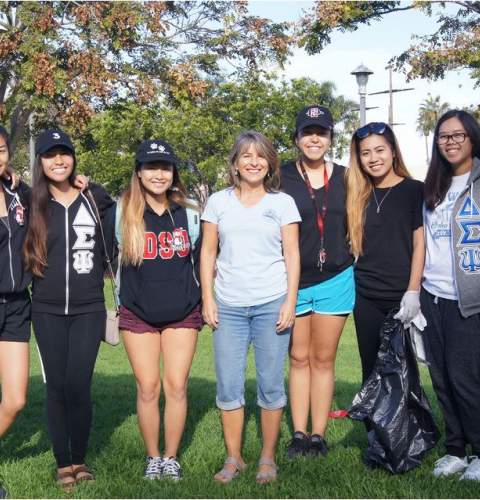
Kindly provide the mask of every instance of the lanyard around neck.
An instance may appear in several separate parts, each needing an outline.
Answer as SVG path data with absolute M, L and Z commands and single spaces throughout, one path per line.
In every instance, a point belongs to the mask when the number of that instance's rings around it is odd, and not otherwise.
M 316 224 L 320 235 L 322 248 L 323 248 L 323 244 L 325 228 L 325 221 L 327 213 L 327 197 L 329 186 L 329 180 L 327 168 L 327 163 L 324 164 L 324 195 L 322 201 L 322 205 L 321 210 L 319 209 L 315 194 L 309 178 L 302 161 L 300 159 L 299 164 L 303 178 L 309 193 L 313 205 L 316 218 Z

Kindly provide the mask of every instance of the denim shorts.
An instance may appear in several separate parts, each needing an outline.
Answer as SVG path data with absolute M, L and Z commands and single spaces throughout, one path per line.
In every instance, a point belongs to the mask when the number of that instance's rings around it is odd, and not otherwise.
M 296 315 L 302 315 L 311 312 L 319 314 L 332 315 L 337 315 L 348 314 L 352 312 L 355 302 L 355 286 L 354 281 L 353 266 L 350 266 L 336 276 L 318 284 L 305 288 L 299 290 L 297 298 L 296 311 Z
M 276 327 L 280 308 L 285 299 L 285 295 L 278 299 L 264 304 L 245 307 L 236 307 L 227 305 L 218 300 L 218 327 L 214 332 L 214 344 L 217 385 L 216 405 L 223 410 L 232 410 L 240 408 L 245 405 L 245 375 L 248 349 L 251 342 L 254 347 L 257 389 L 257 403 L 262 409 L 273 410 L 283 408 L 286 404 L 287 400 L 284 383 L 284 371 L 290 338 L 291 328 L 277 334 Z

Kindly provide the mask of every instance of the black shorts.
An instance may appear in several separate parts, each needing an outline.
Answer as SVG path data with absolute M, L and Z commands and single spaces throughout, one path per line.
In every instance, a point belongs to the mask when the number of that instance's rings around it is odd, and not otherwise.
M 0 294 L 0 341 L 21 342 L 29 342 L 31 333 L 30 312 L 31 306 L 30 297 L 28 291 L 9 294 Z

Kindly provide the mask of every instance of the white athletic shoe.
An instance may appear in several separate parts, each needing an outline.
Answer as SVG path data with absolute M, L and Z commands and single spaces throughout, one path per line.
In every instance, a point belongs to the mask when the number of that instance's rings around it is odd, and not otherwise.
M 176 481 L 180 480 L 182 475 L 182 470 L 180 465 L 177 460 L 173 457 L 166 458 L 166 456 L 163 460 L 162 475 L 163 478 L 167 478 Z
M 460 478 L 460 480 L 467 480 L 480 481 L 480 458 L 476 456 L 475 456 L 469 464 L 465 471 Z
M 467 468 L 468 464 L 467 458 L 462 459 L 458 457 L 447 454 L 435 462 L 435 466 L 432 474 L 436 477 L 446 477 L 456 473 L 463 472 Z
M 153 456 L 148 456 L 146 461 L 146 465 L 144 473 L 144 478 L 153 480 L 154 479 L 161 479 L 163 476 L 163 458 L 159 456 L 151 457 Z

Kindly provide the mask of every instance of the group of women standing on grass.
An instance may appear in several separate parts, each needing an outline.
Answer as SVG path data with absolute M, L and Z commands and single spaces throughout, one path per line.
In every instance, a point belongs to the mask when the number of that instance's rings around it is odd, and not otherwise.
M 1 228 L 0 241 L 2 267 L 1 284 L 0 366 L 2 382 L 2 402 L 0 406 L 1 433 L 5 432 L 25 403 L 28 378 L 28 342 L 30 334 L 30 299 L 27 288 L 32 278 L 31 317 L 46 377 L 46 403 L 48 428 L 57 465 L 56 480 L 67 491 L 77 482 L 94 480 L 94 475 L 84 462 L 92 420 L 91 381 L 100 343 L 104 335 L 106 315 L 103 291 L 105 262 L 115 255 L 117 243 L 121 243 L 121 293 L 120 326 L 124 332 L 124 344 L 137 381 L 137 405 L 139 424 L 148 454 L 145 476 L 149 478 L 164 477 L 180 478 L 180 467 L 175 458 L 186 418 L 186 386 L 199 328 L 203 325 L 200 308 L 200 290 L 191 249 L 186 194 L 176 167 L 177 160 L 170 146 L 162 141 L 143 141 L 138 150 L 131 182 L 117 205 L 103 189 L 76 175 L 75 149 L 69 136 L 57 128 L 44 131 L 36 140 L 32 190 L 21 182 L 15 190 L 11 187 L 9 165 L 10 149 L 6 131 L 0 128 L 0 174 L 2 178 L 0 205 Z M 163 383 L 166 399 L 165 415 L 166 457 L 162 459 L 158 450 L 160 377 L 159 358 L 164 353 Z
M 453 110 L 444 115 L 437 124 L 433 154 L 425 185 L 410 178 L 393 131 L 386 123 L 369 123 L 352 134 L 349 169 L 326 159 L 335 133 L 330 110 L 313 104 L 298 112 L 294 137 L 299 157 L 280 168 L 277 154 L 269 139 L 252 130 L 237 137 L 230 158 L 229 187 L 211 196 L 201 216 L 204 231 L 199 235 L 200 210 L 189 200 L 180 179 L 177 158 L 171 146 L 163 140 L 144 141 L 138 148 L 131 181 L 116 205 L 102 188 L 75 174 L 75 146 L 62 130 L 47 130 L 38 137 L 32 191 L 22 183 L 14 189 L 7 179 L 10 150 L 6 131 L 0 128 L 0 249 L 3 272 L 0 277 L 0 374 L 2 381 L 0 434 L 4 433 L 25 403 L 28 378 L 28 352 L 30 301 L 27 290 L 32 275 L 32 320 L 46 374 L 48 425 L 57 464 L 57 480 L 64 488 L 95 477 L 85 464 L 92 409 L 90 390 L 93 370 L 105 324 L 103 289 L 104 262 L 120 250 L 120 329 L 137 384 L 137 415 L 147 454 L 144 477 L 180 479 L 182 472 L 177 456 L 187 413 L 186 387 L 199 333 L 204 321 L 213 328 L 217 393 L 227 454 L 224 465 L 213 478 L 226 484 L 243 472 L 242 442 L 246 356 L 250 344 L 254 344 L 258 403 L 261 409 L 262 449 L 256 478 L 261 484 L 277 479 L 275 455 L 283 409 L 287 401 L 283 380 L 286 356 L 290 356 L 289 390 L 294 434 L 286 450 L 287 458 L 327 456 L 325 433 L 334 390 L 334 365 L 338 344 L 347 316 L 353 311 L 364 380 L 371 374 L 378 350 L 381 326 L 390 309 L 400 308 L 399 317 L 407 326 L 421 311 L 427 319 L 425 338 L 432 379 L 446 423 L 446 454 L 435 464 L 435 477 L 462 472 L 462 479 L 480 480 L 480 360 L 480 127 L 469 113 Z M 158 404 L 162 385 L 166 401 L 164 415 L 165 451 L 159 452 L 160 413 Z M 471 448 L 471 460 L 466 459 L 468 444 Z

